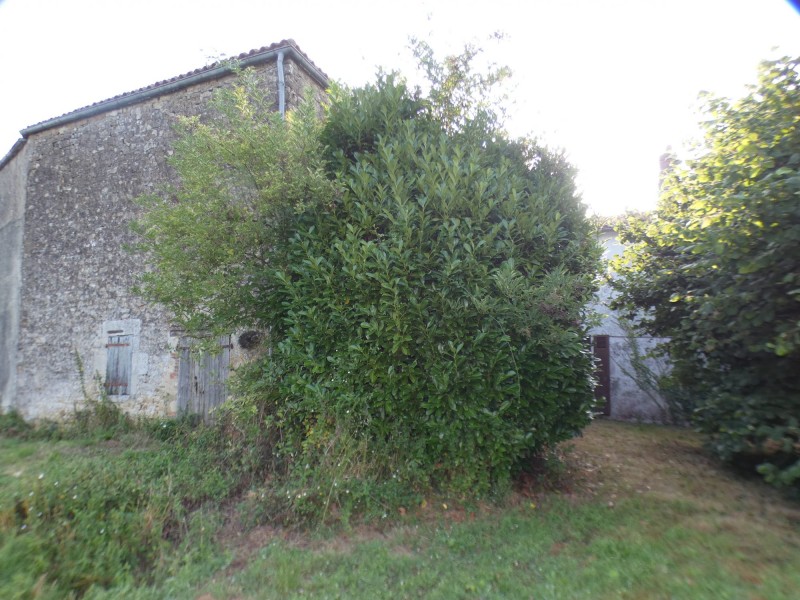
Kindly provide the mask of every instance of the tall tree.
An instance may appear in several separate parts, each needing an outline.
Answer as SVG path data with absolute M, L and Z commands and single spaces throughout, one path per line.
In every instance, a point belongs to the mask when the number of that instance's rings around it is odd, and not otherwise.
M 786 58 L 761 65 L 758 85 L 738 101 L 708 98 L 704 139 L 685 164 L 674 164 L 666 175 L 658 211 L 648 220 L 633 223 L 624 238 L 632 245 L 617 266 L 622 277 L 617 283 L 620 304 L 644 315 L 639 326 L 650 334 L 671 337 L 668 350 L 676 366 L 675 377 L 694 395 L 697 407 L 694 417 L 701 429 L 710 434 L 713 448 L 725 459 L 760 463 L 760 470 L 773 483 L 792 485 L 800 483 L 800 255 L 800 58 Z

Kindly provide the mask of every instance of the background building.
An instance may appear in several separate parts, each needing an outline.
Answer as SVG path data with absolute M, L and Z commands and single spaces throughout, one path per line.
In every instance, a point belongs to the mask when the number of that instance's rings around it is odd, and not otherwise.
M 669 372 L 669 364 L 664 357 L 654 358 L 647 355 L 659 343 L 666 339 L 641 336 L 634 332 L 631 323 L 609 306 L 612 298 L 612 288 L 606 284 L 601 286 L 598 296 L 598 301 L 593 307 L 602 316 L 600 324 L 590 330 L 594 354 L 599 361 L 597 396 L 604 399 L 603 413 L 615 419 L 648 422 L 668 422 L 670 418 L 668 403 L 657 387 L 657 378 Z M 624 251 L 624 245 L 620 242 L 614 229 L 607 226 L 601 229 L 599 240 L 604 249 L 603 259 L 607 262 Z

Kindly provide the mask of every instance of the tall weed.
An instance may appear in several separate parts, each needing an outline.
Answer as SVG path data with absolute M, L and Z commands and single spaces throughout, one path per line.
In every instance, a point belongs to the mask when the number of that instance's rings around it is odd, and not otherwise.
M 81 420 L 64 427 L 65 436 L 86 441 L 87 446 L 70 448 L 66 453 L 54 454 L 41 468 L 13 479 L 7 489 L 0 490 L 0 572 L 15 574 L 0 584 L 0 597 L 46 597 L 45 591 L 52 590 L 55 597 L 82 596 L 95 587 L 112 589 L 160 581 L 187 550 L 187 539 L 194 554 L 210 552 L 219 521 L 205 505 L 218 506 L 250 484 L 264 464 L 255 439 L 240 431 L 238 435 L 232 430 L 231 419 L 223 416 L 214 426 L 204 426 L 189 419 L 135 422 L 122 418 L 101 401 L 86 408 Z M 105 440 L 110 431 L 117 437 L 112 444 Z M 15 417 L 6 417 L 3 422 L 15 423 Z

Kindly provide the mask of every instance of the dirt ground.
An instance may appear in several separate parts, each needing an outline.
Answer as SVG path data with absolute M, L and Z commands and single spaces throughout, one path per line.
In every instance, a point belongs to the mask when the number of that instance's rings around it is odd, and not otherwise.
M 602 496 L 612 503 L 615 498 L 642 494 L 690 503 L 698 510 L 726 515 L 728 521 L 759 519 L 766 524 L 788 523 L 800 529 L 800 504 L 789 501 L 777 490 L 765 484 L 756 474 L 748 475 L 740 473 L 716 459 L 703 447 L 703 437 L 690 429 L 650 425 L 637 425 L 598 419 L 582 435 L 565 445 L 567 462 L 577 468 L 578 484 L 585 493 Z

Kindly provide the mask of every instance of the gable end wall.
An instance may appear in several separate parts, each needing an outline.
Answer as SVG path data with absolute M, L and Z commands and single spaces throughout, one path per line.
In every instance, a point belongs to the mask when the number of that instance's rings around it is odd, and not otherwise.
M 10 157 L 0 170 L 0 411 L 5 412 L 12 408 L 15 395 L 17 374 L 15 358 L 19 334 L 19 323 L 22 245 L 23 237 L 26 177 L 28 166 L 28 146 L 23 143 L 15 152 L 9 153 Z
M 12 404 L 26 417 L 56 416 L 69 412 L 82 403 L 83 395 L 76 357 L 83 363 L 85 387 L 94 392 L 94 376 L 105 377 L 108 331 L 135 330 L 132 364 L 133 393 L 116 398 L 127 411 L 143 414 L 174 414 L 177 377 L 176 340 L 170 333 L 170 316 L 160 307 L 149 305 L 130 291 L 142 267 L 141 258 L 124 251 L 123 246 L 134 241 L 128 225 L 140 212 L 133 199 L 154 191 L 176 177 L 167 161 L 175 137 L 172 129 L 179 115 L 203 115 L 214 89 L 234 81 L 228 76 L 30 135 L 25 151 L 27 160 L 25 212 L 22 257 L 18 350 L 16 360 L 16 393 Z M 310 85 L 321 99 L 325 94 L 314 81 L 294 60 L 284 61 L 287 107 L 293 107 Z M 277 68 L 274 61 L 255 68 L 277 102 Z M 0 297 L 0 310 L 12 300 Z

